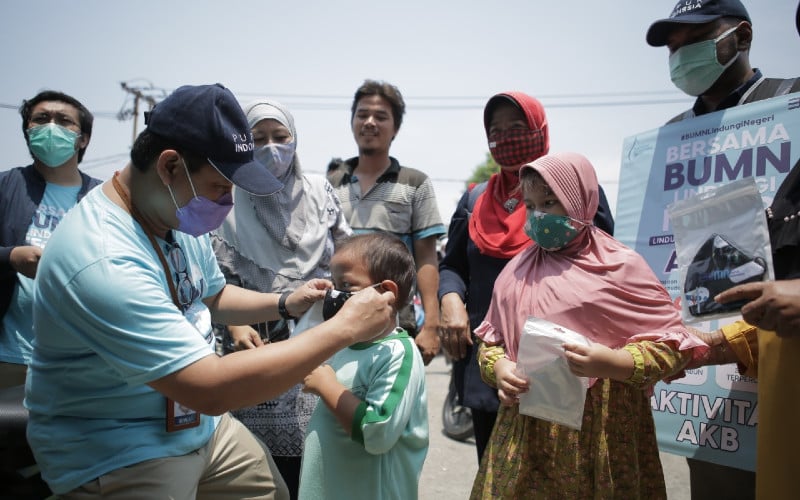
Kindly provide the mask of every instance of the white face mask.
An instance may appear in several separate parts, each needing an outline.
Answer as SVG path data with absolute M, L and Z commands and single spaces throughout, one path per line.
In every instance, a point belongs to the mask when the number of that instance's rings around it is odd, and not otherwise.
M 281 179 L 285 176 L 293 162 L 295 154 L 296 143 L 293 141 L 287 144 L 270 143 L 258 148 L 254 150 L 254 158 L 264 165 L 276 178 Z

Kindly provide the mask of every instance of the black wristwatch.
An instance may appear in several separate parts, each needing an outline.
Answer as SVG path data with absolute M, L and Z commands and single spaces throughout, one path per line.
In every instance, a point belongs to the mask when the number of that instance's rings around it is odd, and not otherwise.
M 278 304 L 278 310 L 279 314 L 282 318 L 287 320 L 291 319 L 295 319 L 295 317 L 291 315 L 286 307 L 286 301 L 288 297 L 292 292 L 291 290 L 287 290 L 282 292 L 279 299 Z

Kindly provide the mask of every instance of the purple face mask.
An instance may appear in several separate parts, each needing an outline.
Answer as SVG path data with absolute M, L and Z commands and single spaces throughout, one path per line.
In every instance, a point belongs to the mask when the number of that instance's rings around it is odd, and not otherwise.
M 178 231 L 197 237 L 219 227 L 233 207 L 233 199 L 231 193 L 227 193 L 215 201 L 197 195 L 184 160 L 183 164 L 194 196 L 184 207 L 179 207 L 170 186 L 167 187 L 176 207 L 176 216 L 179 222 Z

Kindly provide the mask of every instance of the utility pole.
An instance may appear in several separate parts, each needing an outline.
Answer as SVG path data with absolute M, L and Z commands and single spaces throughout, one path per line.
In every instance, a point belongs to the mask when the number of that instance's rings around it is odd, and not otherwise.
M 153 109 L 157 103 L 155 98 L 153 97 L 152 92 L 157 91 L 163 95 L 164 93 L 163 89 L 155 89 L 151 83 L 149 87 L 135 87 L 131 86 L 126 82 L 120 82 L 122 89 L 133 96 L 133 109 L 123 109 L 118 112 L 118 119 L 123 120 L 133 117 L 133 131 L 131 144 L 134 142 L 138 134 L 138 128 L 139 106 L 140 100 L 146 101 L 149 106 L 149 110 Z

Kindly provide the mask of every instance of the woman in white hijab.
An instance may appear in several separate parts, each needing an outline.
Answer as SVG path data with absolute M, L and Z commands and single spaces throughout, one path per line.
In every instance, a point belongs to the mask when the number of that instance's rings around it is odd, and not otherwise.
M 255 196 L 234 188 L 234 208 L 222 225 L 211 237 L 220 266 L 228 282 L 250 289 L 265 292 L 280 292 L 293 289 L 313 278 L 330 278 L 329 264 L 336 241 L 352 232 L 341 212 L 339 201 L 329 183 L 323 176 L 302 173 L 296 151 L 297 135 L 292 116 L 286 108 L 274 100 L 259 99 L 244 106 L 256 148 L 254 155 L 285 185 L 281 191 L 266 197 Z M 315 404 L 314 396 L 302 393 L 299 384 L 275 400 L 233 412 L 253 433 L 266 443 L 292 494 L 292 498 L 296 498 L 305 429 Z M 224 353 L 287 339 L 293 327 L 293 320 L 282 320 L 258 325 L 218 328 Z

